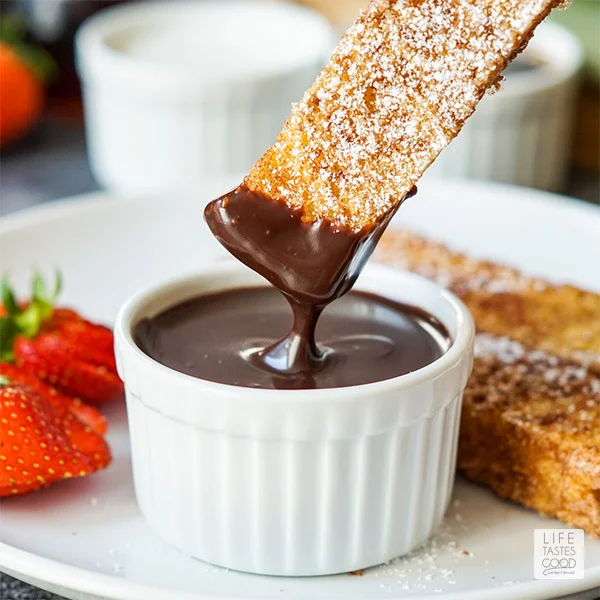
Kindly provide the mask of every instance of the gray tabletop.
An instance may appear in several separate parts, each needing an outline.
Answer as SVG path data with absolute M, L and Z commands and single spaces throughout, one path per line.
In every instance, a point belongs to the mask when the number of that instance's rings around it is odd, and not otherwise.
M 0 214 L 5 214 L 68 196 L 98 190 L 98 186 L 94 180 L 88 165 L 83 129 L 81 123 L 69 119 L 51 118 L 44 120 L 28 139 L 4 152 L 1 157 L 0 200 Z
M 49 118 L 42 122 L 35 132 L 22 144 L 11 149 L 2 155 L 0 186 L 0 215 L 9 213 L 68 196 L 98 190 L 99 186 L 94 180 L 88 164 L 82 127 L 77 121 Z M 6 575 L 0 573 L 0 600 L 60 600 L 59 596 L 41 590 Z M 600 203 L 600 181 L 597 173 L 587 173 L 581 170 L 573 170 L 565 194 L 596 203 Z M 569 600 L 600 600 L 600 587 L 588 592 L 569 596 Z

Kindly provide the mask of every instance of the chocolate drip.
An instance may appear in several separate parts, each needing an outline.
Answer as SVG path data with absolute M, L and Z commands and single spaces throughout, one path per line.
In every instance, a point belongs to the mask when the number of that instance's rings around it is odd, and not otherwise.
M 325 306 L 349 291 L 372 253 L 380 237 L 396 211 L 396 207 L 371 229 L 357 233 L 335 227 L 325 220 L 309 223 L 303 221 L 302 212 L 291 209 L 282 202 L 274 201 L 250 190 L 242 185 L 230 193 L 210 203 L 205 210 L 205 219 L 216 238 L 234 256 L 264 277 L 286 296 L 294 314 L 293 327 L 287 336 L 261 353 L 260 357 L 266 366 L 288 373 L 309 373 L 319 368 L 326 358 L 315 343 L 315 328 L 320 314 Z M 417 192 L 415 188 L 407 197 Z

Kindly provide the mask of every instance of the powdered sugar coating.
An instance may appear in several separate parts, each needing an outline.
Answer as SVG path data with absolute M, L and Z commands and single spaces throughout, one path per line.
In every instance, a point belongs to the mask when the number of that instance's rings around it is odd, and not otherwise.
M 592 426 L 600 421 L 600 377 L 580 364 L 563 359 L 536 349 L 529 349 L 510 338 L 481 333 L 476 335 L 474 371 L 465 392 L 465 401 L 484 407 L 499 403 L 506 404 L 512 418 L 546 427 L 567 429 L 573 434 L 596 435 L 600 444 L 600 431 L 592 432 Z
M 407 230 L 389 230 L 380 241 L 376 254 L 377 259 L 418 273 L 453 291 L 465 302 L 473 314 L 478 330 L 511 338 L 581 364 L 595 373 L 600 374 L 600 295 L 566 285 L 555 285 L 540 279 L 528 276 L 513 268 L 488 261 L 478 260 L 452 250 L 442 244 L 431 241 Z
M 476 337 L 476 352 L 472 374 L 465 389 L 458 458 L 458 466 L 470 478 L 488 485 L 501 497 L 508 498 L 598 536 L 600 532 L 600 499 L 597 494 L 600 474 L 600 376 L 580 364 L 527 346 L 505 337 L 479 333 Z
M 557 0 L 375 0 L 342 38 L 327 67 L 293 110 L 275 144 L 255 166 L 245 181 L 248 187 L 303 211 L 307 222 L 323 218 L 339 226 L 358 231 L 371 226 L 404 197 L 439 153 L 456 135 L 487 89 L 497 81 L 503 68 L 525 44 L 534 28 Z
M 376 256 L 380 261 L 389 262 L 417 273 L 443 286 L 451 289 L 459 295 L 470 292 L 483 292 L 494 294 L 525 292 L 531 290 L 539 292 L 553 287 L 546 281 L 527 276 L 514 268 L 487 261 L 478 260 L 450 250 L 447 246 L 427 239 L 406 229 L 400 229 L 387 232 L 378 246 Z

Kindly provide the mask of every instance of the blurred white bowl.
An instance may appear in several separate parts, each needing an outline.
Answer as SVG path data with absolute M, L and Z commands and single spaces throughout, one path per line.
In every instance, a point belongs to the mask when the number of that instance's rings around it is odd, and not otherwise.
M 429 170 L 427 177 L 463 177 L 498 181 L 557 191 L 564 186 L 571 148 L 577 74 L 582 64 L 582 50 L 577 38 L 565 29 L 553 23 L 545 23 L 539 27 L 524 53 L 513 63 L 499 92 L 485 97 L 459 135 L 439 157 Z M 521 68 L 528 64 L 536 64 L 535 68 Z
M 300 99 L 325 62 L 335 43 L 333 30 L 324 17 L 309 9 L 293 5 L 242 0 L 197 2 L 156 2 L 126 5 L 105 10 L 86 21 L 77 34 L 76 45 L 78 68 L 82 83 L 89 156 L 92 169 L 98 181 L 107 188 L 128 192 L 179 188 L 196 182 L 205 175 L 247 171 L 274 140 L 290 110 L 290 104 Z

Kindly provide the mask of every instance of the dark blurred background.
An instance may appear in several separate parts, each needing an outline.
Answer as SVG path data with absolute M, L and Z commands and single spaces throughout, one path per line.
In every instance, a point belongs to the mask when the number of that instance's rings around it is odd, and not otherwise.
M 2 0 L 0 4 L 3 33 L 3 55 L 0 73 L 0 86 L 4 94 L 21 95 L 24 114 L 2 117 L 1 192 L 0 212 L 4 214 L 53 199 L 98 189 L 100 185 L 89 168 L 86 152 L 80 84 L 75 68 L 73 40 L 77 28 L 89 16 L 112 5 L 125 4 L 127 0 Z M 569 118 L 573 121 L 573 135 L 568 141 L 568 175 L 558 191 L 593 202 L 599 202 L 600 144 L 600 94 L 598 85 L 600 74 L 600 2 L 596 0 L 576 0 L 568 11 L 556 11 L 551 18 L 573 32 L 582 43 L 585 55 L 585 65 L 578 86 L 576 102 Z M 305 4 L 324 12 L 338 30 L 342 31 L 366 0 L 306 0 Z M 34 49 L 34 61 L 41 63 L 42 75 L 39 79 L 39 99 L 28 97 L 26 78 L 11 63 L 18 62 L 24 46 Z M 13 134 L 11 119 L 22 120 Z M 16 41 L 13 31 L 15 21 L 19 30 Z M 16 47 L 16 54 L 4 48 Z

